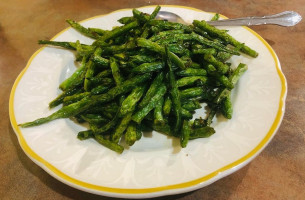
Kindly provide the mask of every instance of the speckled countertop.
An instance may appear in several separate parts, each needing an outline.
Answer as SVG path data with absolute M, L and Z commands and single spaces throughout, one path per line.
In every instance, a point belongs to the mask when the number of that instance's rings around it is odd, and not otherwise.
M 299 12 L 305 18 L 305 0 L 274 1 L 266 0 L 230 0 L 226 1 L 174 0 L 163 1 L 151 0 L 124 0 L 116 1 L 112 0 L 70 1 L 55 1 L 47 0 L 39 1 L 29 0 L 23 1 L 8 0 L 0 2 L 0 114 L 0 199 L 12 200 L 17 199 L 54 199 L 58 200 L 71 199 L 111 199 L 109 198 L 86 193 L 70 187 L 56 180 L 31 161 L 25 154 L 20 147 L 16 136 L 10 124 L 9 115 L 9 94 L 15 79 L 25 66 L 29 58 L 39 47 L 37 39 L 48 39 L 68 26 L 63 21 L 68 18 L 79 20 L 106 13 L 119 9 L 129 7 L 138 7 L 150 4 L 173 4 L 194 7 L 205 11 L 218 12 L 231 18 L 243 16 L 256 16 L 275 13 L 287 10 L 293 10 Z M 224 178 L 204 188 L 189 193 L 159 198 L 160 199 L 177 199 L 181 200 L 204 199 L 305 199 L 305 119 L 303 115 L 305 110 L 305 22 L 304 19 L 299 25 L 287 28 L 276 26 L 261 26 L 252 28 L 270 44 L 277 54 L 288 83 L 288 93 L 286 103 L 286 112 L 282 123 L 277 133 L 271 142 L 261 154 L 245 167 L 235 173 Z

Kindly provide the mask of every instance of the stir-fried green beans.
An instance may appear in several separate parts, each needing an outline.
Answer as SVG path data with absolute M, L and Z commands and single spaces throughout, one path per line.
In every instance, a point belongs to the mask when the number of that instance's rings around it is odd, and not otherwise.
M 61 118 L 76 118 L 79 123 L 89 123 L 89 129 L 78 133 L 77 137 L 81 140 L 94 139 L 99 143 L 108 148 L 119 153 L 123 153 L 124 145 L 131 146 L 142 137 L 142 132 L 148 128 L 171 136 L 180 138 L 181 147 L 185 148 L 191 139 L 208 137 L 216 133 L 211 123 L 218 112 L 228 119 L 233 118 L 233 103 L 230 97 L 231 91 L 243 73 L 247 70 L 247 66 L 241 62 L 238 66 L 231 66 L 229 59 L 234 55 L 238 55 L 242 52 L 252 57 L 257 57 L 258 53 L 229 35 L 227 31 L 218 29 L 208 24 L 204 21 L 194 20 L 192 25 L 183 24 L 154 19 L 159 11 L 161 6 L 157 6 L 151 15 L 142 12 L 136 9 L 132 10 L 132 16 L 127 16 L 117 20 L 124 25 L 108 30 L 92 27 L 87 28 L 72 20 L 67 20 L 70 26 L 80 33 L 96 40 L 90 45 L 82 44 L 78 41 L 72 42 L 52 41 L 40 40 L 39 44 L 51 45 L 75 51 L 76 60 L 80 65 L 73 74 L 58 86 L 63 92 L 49 103 L 50 108 L 61 105 L 60 109 L 49 116 L 21 124 L 22 128 L 40 125 Z M 192 119 L 195 111 L 208 107 L 207 115 L 196 119 Z M 217 13 L 211 20 L 218 20 L 219 16 Z M 205 103 L 205 107 L 200 104 Z

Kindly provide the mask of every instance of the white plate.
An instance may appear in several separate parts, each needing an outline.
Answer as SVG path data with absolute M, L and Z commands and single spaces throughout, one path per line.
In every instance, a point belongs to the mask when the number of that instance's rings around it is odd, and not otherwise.
M 259 52 L 259 56 L 255 59 L 245 56 L 234 57 L 231 62 L 235 66 L 241 62 L 248 64 L 249 69 L 240 80 L 233 93 L 234 115 L 230 121 L 219 118 L 213 125 L 217 132 L 209 138 L 190 141 L 187 148 L 181 149 L 177 140 L 155 132 L 144 136 L 141 140 L 120 155 L 103 147 L 93 140 L 80 141 L 76 138 L 77 132 L 86 129 L 68 119 L 61 119 L 33 128 L 19 128 L 17 124 L 29 121 L 46 116 L 58 109 L 48 110 L 48 103 L 60 93 L 58 85 L 75 70 L 74 56 L 72 52 L 58 48 L 45 47 L 39 50 L 32 56 L 27 65 L 16 80 L 11 92 L 10 101 L 10 119 L 20 144 L 24 151 L 32 160 L 55 178 L 75 188 L 100 195 L 129 198 L 142 198 L 181 193 L 201 188 L 214 182 L 219 179 L 232 173 L 249 163 L 270 141 L 276 132 L 281 122 L 284 112 L 285 100 L 287 89 L 285 78 L 281 70 L 278 58 L 270 46 L 256 33 L 248 28 L 242 27 L 226 28 L 236 38 Z M 124 16 L 132 15 L 131 9 L 117 10 L 107 15 L 94 17 L 82 22 L 84 26 L 109 29 L 119 24 L 116 20 Z M 176 6 L 162 6 L 162 10 L 167 10 L 178 14 L 190 22 L 194 19 L 210 19 L 214 14 L 191 8 Z M 89 43 L 93 42 L 72 29 L 68 28 L 55 36 L 52 40 L 65 41 L 74 41 L 79 40 L 83 43 Z M 139 8 L 143 12 L 151 13 L 155 6 Z

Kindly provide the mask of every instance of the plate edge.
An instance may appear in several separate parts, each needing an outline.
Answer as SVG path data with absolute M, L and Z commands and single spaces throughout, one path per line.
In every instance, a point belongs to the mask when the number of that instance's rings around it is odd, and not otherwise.
M 174 194 L 174 189 L 175 190 L 179 190 L 175 194 L 190 191 L 201 188 L 214 182 L 236 171 L 247 164 L 257 156 L 271 140 L 276 133 L 283 118 L 285 109 L 285 101 L 287 93 L 287 84 L 286 79 L 282 71 L 278 57 L 272 48 L 261 36 L 251 29 L 247 27 L 244 27 L 262 41 L 269 51 L 274 59 L 276 66 L 277 72 L 281 81 L 282 87 L 279 103 L 278 111 L 271 127 L 264 138 L 262 140 L 253 150 L 241 158 L 201 178 L 178 184 L 159 187 L 139 189 L 127 189 L 113 188 L 98 186 L 80 181 L 68 176 L 54 167 L 31 150 L 25 141 L 17 124 L 14 112 L 14 94 L 19 82 L 31 63 L 38 53 L 42 51 L 45 47 L 41 48 L 34 53 L 28 61 L 26 66 L 17 77 L 14 83 L 10 94 L 9 105 L 9 115 L 12 127 L 17 136 L 20 145 L 27 156 L 55 178 L 71 186 L 84 191 L 96 194 L 101 194 L 106 196 L 123 197 L 129 196 L 129 198 L 152 197 Z M 174 7 L 194 10 L 200 12 L 210 13 L 212 12 L 207 12 L 194 8 L 184 6 L 168 5 L 161 5 L 161 7 Z M 125 10 L 129 10 L 129 8 L 114 11 L 104 15 L 100 15 L 80 21 L 82 22 Z M 66 28 L 54 36 L 52 40 L 60 35 L 70 28 Z M 140 8 L 155 7 L 155 5 L 151 5 L 149 6 L 140 7 Z

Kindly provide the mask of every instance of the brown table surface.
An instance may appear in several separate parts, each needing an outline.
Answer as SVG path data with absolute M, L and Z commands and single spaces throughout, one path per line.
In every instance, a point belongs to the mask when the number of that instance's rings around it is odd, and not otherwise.
M 29 0 L 22 1 L 12 0 L 0 0 L 0 111 L 0 199 L 94 199 L 109 199 L 111 198 L 86 193 L 68 186 L 56 180 L 31 161 L 20 148 L 18 141 L 9 121 L 9 94 L 15 79 L 24 67 L 32 54 L 40 47 L 37 43 L 37 39 L 48 39 L 68 26 L 63 20 L 70 18 L 77 20 L 82 20 L 94 16 L 108 13 L 117 9 L 137 7 L 146 5 L 167 4 L 173 4 L 194 7 L 202 10 L 222 13 L 230 18 L 237 17 L 270 14 L 288 10 L 295 10 L 305 17 L 305 0 L 291 0 L 287 1 L 265 0 L 254 1 L 250 0 L 209 1 L 186 0 L 168 0 L 162 1 L 150 0 L 127 0 L 117 1 L 113 0 L 69 1 L 57 1 L 45 0 L 41 1 Z M 179 199 L 183 200 L 198 199 L 305 199 L 305 133 L 305 119 L 303 115 L 305 111 L 305 25 L 304 20 L 295 27 L 263 26 L 252 28 L 269 42 L 278 55 L 284 73 L 287 79 L 289 89 L 286 104 L 286 112 L 282 123 L 275 137 L 262 153 L 249 164 L 240 170 L 204 188 L 189 193 L 165 197 L 159 199 Z

